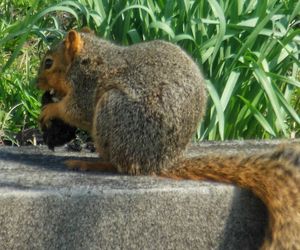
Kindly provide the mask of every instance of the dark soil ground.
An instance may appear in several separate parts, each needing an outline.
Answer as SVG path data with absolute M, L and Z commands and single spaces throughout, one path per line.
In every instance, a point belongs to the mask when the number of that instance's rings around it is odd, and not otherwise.
M 23 146 L 42 145 L 46 144 L 44 142 L 42 133 L 40 129 L 36 128 L 31 128 L 29 129 L 25 129 L 21 131 L 14 136 L 14 138 L 17 144 L 14 145 Z M 85 132 L 81 131 L 77 131 L 76 134 L 76 138 L 65 144 L 65 146 L 68 151 L 72 151 L 77 152 L 84 150 L 83 149 L 87 150 L 91 152 L 95 152 L 95 148 L 93 143 L 92 142 L 90 137 Z M 14 146 L 13 142 L 9 140 L 3 139 L 5 138 L 0 138 L 0 145 Z

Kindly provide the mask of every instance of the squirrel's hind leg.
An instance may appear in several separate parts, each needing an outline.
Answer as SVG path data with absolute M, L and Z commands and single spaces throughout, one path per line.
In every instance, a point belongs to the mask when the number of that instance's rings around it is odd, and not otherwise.
M 67 167 L 68 169 L 72 170 L 91 171 L 98 171 L 105 172 L 116 173 L 118 172 L 117 169 L 112 163 L 100 161 L 93 161 L 75 160 L 68 160 L 64 161 L 64 163 Z

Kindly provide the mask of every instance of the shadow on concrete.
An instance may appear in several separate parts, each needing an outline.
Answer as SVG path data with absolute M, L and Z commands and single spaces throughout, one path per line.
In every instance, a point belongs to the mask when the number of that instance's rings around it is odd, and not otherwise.
M 53 155 L 55 154 L 48 155 L 42 154 L 38 152 L 28 151 L 30 152 L 23 153 L 19 151 L 10 150 L 12 151 L 10 152 L 7 150 L 4 151 L 0 151 L 0 160 L 2 161 L 6 161 L 12 163 L 18 163 L 26 165 L 28 165 L 39 168 L 44 168 L 48 170 L 59 171 L 69 171 L 71 170 L 67 170 L 64 164 L 64 160 L 75 159 L 86 160 L 91 161 L 95 161 L 99 159 L 94 157 L 65 156 Z
M 263 241 L 268 220 L 268 215 L 267 210 L 264 204 L 249 191 L 240 189 L 237 188 L 235 191 L 231 209 L 229 215 L 227 219 L 226 226 L 224 230 L 224 237 L 222 242 L 220 243 L 219 250 L 234 250 L 238 249 L 249 250 L 257 250 L 261 245 Z

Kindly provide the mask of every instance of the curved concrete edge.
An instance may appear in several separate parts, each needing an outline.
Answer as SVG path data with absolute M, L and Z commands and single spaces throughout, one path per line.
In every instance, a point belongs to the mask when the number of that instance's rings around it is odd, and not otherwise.
M 262 203 L 246 191 L 230 186 L 205 182 L 183 181 L 175 181 L 151 177 L 140 177 L 92 173 L 70 172 L 64 168 L 62 161 L 70 157 L 94 157 L 94 154 L 78 153 L 72 154 L 60 149 L 54 154 L 43 147 L 26 147 L 22 148 L 0 147 L 0 249 L 240 249 L 257 249 L 262 240 L 267 219 L 267 214 Z M 190 147 L 188 153 L 193 156 L 202 152 L 209 148 L 230 147 L 230 142 L 215 145 L 207 143 Z M 236 153 L 243 151 L 247 152 L 249 144 L 237 147 Z M 268 144 L 264 143 L 263 148 L 268 149 L 278 142 Z M 250 151 L 260 150 L 261 146 L 253 146 Z

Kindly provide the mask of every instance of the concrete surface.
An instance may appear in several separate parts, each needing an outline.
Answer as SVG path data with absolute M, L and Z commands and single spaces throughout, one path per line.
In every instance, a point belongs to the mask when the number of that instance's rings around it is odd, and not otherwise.
M 0 249 L 138 249 L 257 249 L 263 237 L 267 214 L 262 203 L 246 191 L 230 186 L 205 182 L 183 181 L 175 181 L 151 177 L 137 177 L 87 172 L 79 172 L 69 171 L 64 168 L 62 161 L 66 159 L 80 157 L 93 157 L 97 155 L 85 152 L 77 153 L 69 153 L 62 147 L 53 153 L 44 147 L 7 147 L 1 146 L 0 154 Z M 280 141 L 258 142 L 249 141 L 244 142 L 204 143 L 190 147 L 187 156 L 193 156 L 211 151 L 216 152 L 230 148 L 227 153 L 235 153 L 268 150 Z

